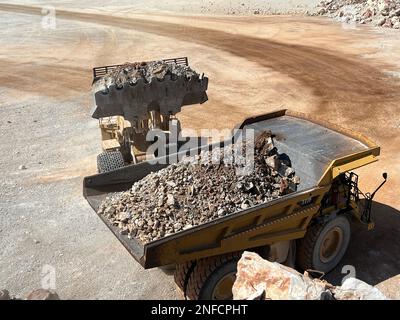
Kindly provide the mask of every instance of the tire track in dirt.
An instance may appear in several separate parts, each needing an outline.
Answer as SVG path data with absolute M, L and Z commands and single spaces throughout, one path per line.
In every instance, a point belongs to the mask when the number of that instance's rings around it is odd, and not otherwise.
M 2 71 L 0 74 L 0 85 L 6 87 L 40 95 L 52 97 L 66 97 L 70 95 L 82 94 L 82 92 L 90 90 L 91 70 L 88 68 L 72 67 L 68 65 L 58 64 L 51 64 L 23 63 L 10 59 L 0 59 L 0 64 L 2 67 Z
M 287 44 L 268 39 L 264 39 L 240 35 L 201 27 L 185 26 L 173 23 L 104 15 L 100 14 L 57 10 L 57 17 L 60 18 L 135 30 L 181 40 L 215 48 L 257 63 L 261 66 L 272 69 L 295 79 L 302 85 L 312 89 L 312 94 L 320 99 L 317 108 L 319 114 L 323 115 L 332 116 L 332 110 L 340 109 L 346 120 L 346 124 L 350 125 L 355 120 L 364 121 L 380 115 L 392 114 L 396 109 L 396 104 L 399 98 L 399 87 L 397 83 L 386 78 L 381 71 L 366 63 L 356 56 L 345 55 L 330 50 L 297 44 Z M 2 10 L 32 14 L 41 14 L 40 8 L 28 6 L 2 4 L 0 8 Z M 379 101 L 379 109 L 374 105 Z M 228 69 L 233 66 L 221 66 Z M 380 130 L 379 126 L 374 128 Z M 385 131 L 385 135 L 390 134 Z

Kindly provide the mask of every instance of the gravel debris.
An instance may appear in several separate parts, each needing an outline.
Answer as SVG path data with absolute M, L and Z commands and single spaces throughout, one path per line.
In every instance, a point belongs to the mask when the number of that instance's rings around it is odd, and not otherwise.
M 114 85 L 118 88 L 120 88 L 127 83 L 134 85 L 142 78 L 147 83 L 149 83 L 155 79 L 159 80 L 163 80 L 168 77 L 173 80 L 184 77 L 185 79 L 189 79 L 193 76 L 197 76 L 200 75 L 188 66 L 174 63 L 167 63 L 163 61 L 154 61 L 150 62 L 139 62 L 131 63 L 127 62 L 113 70 L 93 83 L 94 92 L 102 91 L 107 92 L 110 86 Z
M 326 0 L 320 2 L 315 15 L 321 15 L 331 17 L 346 23 L 372 24 L 373 25 L 387 28 L 400 29 L 400 0 Z
M 244 150 L 244 146 L 232 145 L 203 152 L 199 155 L 192 157 L 186 157 L 176 164 L 172 164 L 163 169 L 151 173 L 142 179 L 134 183 L 130 189 L 124 192 L 114 194 L 103 201 L 98 210 L 98 214 L 104 215 L 112 224 L 120 229 L 120 233 L 126 235 L 130 238 L 136 238 L 143 243 L 147 243 L 175 233 L 251 207 L 278 198 L 295 190 L 297 185 L 300 181 L 291 167 L 290 158 L 285 154 L 279 154 L 273 140 L 273 135 L 269 132 L 265 131 L 258 136 L 254 145 L 254 170 L 245 175 L 237 173 L 238 167 L 245 168 L 248 164 L 238 164 L 233 162 L 234 151 L 238 146 Z

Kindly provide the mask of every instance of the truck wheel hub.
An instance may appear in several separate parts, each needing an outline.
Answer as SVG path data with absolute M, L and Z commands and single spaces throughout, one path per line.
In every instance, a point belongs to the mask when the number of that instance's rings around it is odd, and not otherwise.
M 227 274 L 222 278 L 218 281 L 213 291 L 213 300 L 231 300 L 233 299 L 232 288 L 234 283 L 236 279 L 236 275 L 234 272 Z
M 342 229 L 338 227 L 333 228 L 327 232 L 322 241 L 320 249 L 320 259 L 323 263 L 327 263 L 334 259 L 340 250 L 343 240 L 343 233 Z

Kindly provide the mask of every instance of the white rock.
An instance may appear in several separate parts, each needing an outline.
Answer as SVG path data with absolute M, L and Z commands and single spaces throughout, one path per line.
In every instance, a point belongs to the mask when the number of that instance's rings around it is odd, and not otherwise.
M 167 197 L 167 205 L 171 205 L 171 206 L 175 205 L 175 199 L 173 195 L 172 194 L 168 194 Z
M 175 187 L 176 185 L 177 184 L 173 181 L 167 181 L 166 184 L 171 187 Z
M 241 205 L 241 209 L 245 210 L 246 209 L 250 206 L 245 202 L 244 201 Z
M 349 278 L 345 280 L 342 286 L 334 286 L 325 281 L 310 278 L 306 271 L 303 275 L 293 269 L 280 264 L 276 262 L 271 262 L 262 258 L 256 253 L 245 251 L 238 263 L 236 279 L 232 289 L 233 297 L 236 300 L 257 299 L 261 298 L 267 300 L 319 300 L 327 297 L 332 297 L 339 300 L 384 300 L 388 298 L 378 289 L 360 280 L 353 278 Z
M 377 26 L 381 26 L 385 24 L 386 20 L 386 18 L 381 18 L 379 21 L 378 19 Z
M 358 279 L 354 278 L 347 278 L 340 287 L 336 287 L 333 291 L 335 299 L 342 300 L 387 300 L 387 297 L 378 289 Z
M 382 1 L 378 4 L 378 8 L 380 12 L 389 10 L 389 6 L 385 3 L 387 2 Z
M 390 19 L 392 20 L 390 20 L 393 25 L 394 25 L 399 22 L 400 22 L 400 17 L 396 16 L 392 18 Z

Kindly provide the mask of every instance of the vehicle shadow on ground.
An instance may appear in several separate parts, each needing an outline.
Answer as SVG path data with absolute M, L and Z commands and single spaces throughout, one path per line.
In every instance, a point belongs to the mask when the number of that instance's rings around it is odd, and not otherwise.
M 373 202 L 372 213 L 375 223 L 375 228 L 369 232 L 365 226 L 357 222 L 352 222 L 352 234 L 348 250 L 340 263 L 333 271 L 326 275 L 324 279 L 335 285 L 340 285 L 342 280 L 354 266 L 355 277 L 368 283 L 368 284 L 375 285 L 400 273 L 400 212 L 392 207 L 378 202 Z

